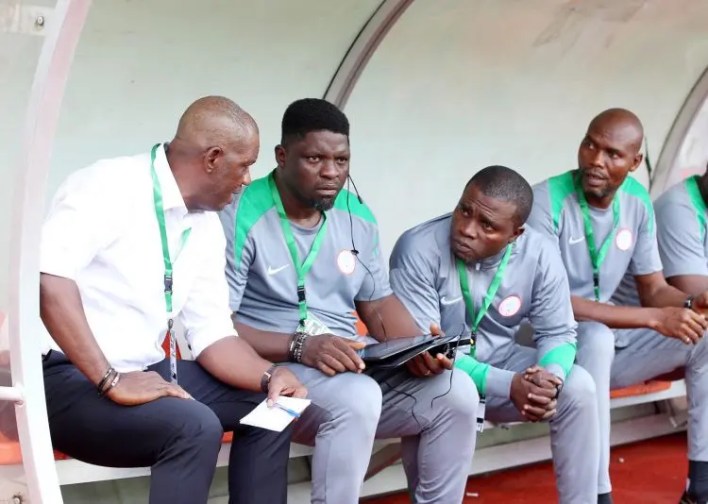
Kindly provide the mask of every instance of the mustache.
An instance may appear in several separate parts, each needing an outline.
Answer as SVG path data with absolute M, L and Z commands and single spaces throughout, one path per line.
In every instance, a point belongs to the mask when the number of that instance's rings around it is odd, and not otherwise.
M 581 172 L 583 177 L 590 177 L 590 176 L 604 180 L 608 178 L 601 170 L 593 169 L 585 169 Z

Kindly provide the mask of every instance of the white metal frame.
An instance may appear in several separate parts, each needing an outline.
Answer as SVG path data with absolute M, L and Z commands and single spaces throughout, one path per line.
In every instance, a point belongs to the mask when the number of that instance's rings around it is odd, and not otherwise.
M 657 197 L 665 190 L 671 173 L 671 168 L 680 152 L 684 141 L 695 120 L 697 115 L 708 96 L 708 66 L 706 68 L 689 93 L 673 123 L 665 141 L 658 159 L 651 189 L 652 196 Z
M 49 433 L 40 358 L 41 346 L 37 324 L 39 309 L 38 275 L 40 231 L 52 148 L 65 87 L 75 51 L 90 5 L 90 0 L 58 0 L 51 14 L 45 17 L 46 33 L 34 76 L 26 118 L 21 156 L 19 161 L 14 218 L 11 245 L 9 336 L 13 391 L 4 390 L 4 397 L 15 401 L 18 430 L 28 487 L 29 497 L 32 502 L 58 504 L 62 502 Z
M 325 91 L 324 98 L 343 109 L 351 93 L 366 65 L 386 35 L 414 0 L 383 0 L 379 6 L 360 31 L 345 55 Z

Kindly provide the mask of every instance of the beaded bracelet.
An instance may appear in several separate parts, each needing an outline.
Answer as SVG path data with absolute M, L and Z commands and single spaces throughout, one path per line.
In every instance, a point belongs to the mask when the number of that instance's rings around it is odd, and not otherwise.
M 299 363 L 301 362 L 305 339 L 309 336 L 307 333 L 302 332 L 298 332 L 294 333 L 289 346 L 288 359 L 290 362 L 294 362 Z

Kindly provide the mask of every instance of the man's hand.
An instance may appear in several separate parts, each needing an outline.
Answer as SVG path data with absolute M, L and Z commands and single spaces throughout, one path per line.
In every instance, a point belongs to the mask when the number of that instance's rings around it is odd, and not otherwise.
M 656 308 L 657 312 L 657 316 L 652 327 L 664 336 L 675 338 L 680 340 L 686 344 L 697 343 L 703 335 L 704 331 L 708 328 L 708 322 L 705 317 L 696 311 L 685 308 L 671 307 L 665 307 L 661 308 Z M 706 301 L 702 299 L 695 305 L 698 310 L 703 309 L 703 305 Z
M 447 370 L 452 369 L 453 365 L 451 360 L 442 354 L 437 354 L 434 358 L 430 353 L 426 351 L 407 362 L 406 365 L 410 373 L 417 377 L 427 377 L 439 374 Z
M 538 365 L 534 365 L 526 370 L 524 373 L 524 378 L 540 388 L 553 389 L 557 391 L 563 385 L 563 381 L 557 376 L 551 373 Z
M 365 348 L 365 343 L 347 339 L 329 334 L 309 336 L 305 339 L 301 362 L 306 365 L 318 369 L 326 375 L 331 376 L 347 371 L 359 373 L 365 369 L 365 364 L 356 351 Z
M 272 406 L 279 396 L 290 396 L 304 399 L 307 395 L 307 389 L 287 367 L 281 366 L 277 366 L 273 372 L 268 389 L 268 405 Z
M 427 377 L 439 374 L 447 370 L 451 370 L 454 362 L 444 355 L 439 353 L 434 356 L 427 351 L 422 354 L 408 361 L 406 365 L 410 373 L 417 377 Z M 433 336 L 438 337 L 443 334 L 440 328 L 436 323 L 431 323 L 430 327 L 430 331 Z
M 121 373 L 118 383 L 106 393 L 106 397 L 118 404 L 126 406 L 133 406 L 148 403 L 160 398 L 169 396 L 187 399 L 191 399 L 191 396 L 183 389 L 179 386 L 166 381 L 157 373 L 152 371 L 134 371 L 136 372 Z
M 557 393 L 557 389 L 555 385 L 549 388 L 537 385 L 529 379 L 525 378 L 528 373 L 530 377 L 538 372 L 531 368 L 524 374 L 518 373 L 514 375 L 511 385 L 510 397 L 513 403 L 523 416 L 532 422 L 543 421 L 550 419 L 555 415 L 557 402 L 555 398 Z M 541 383 L 549 382 L 554 383 L 545 378 L 537 380 Z

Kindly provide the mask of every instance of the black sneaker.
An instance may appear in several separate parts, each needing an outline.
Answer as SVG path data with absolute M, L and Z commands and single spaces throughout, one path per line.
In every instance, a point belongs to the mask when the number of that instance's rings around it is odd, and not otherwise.
M 679 504 L 701 504 L 696 500 L 695 500 L 688 495 L 687 491 L 685 491 L 682 496 L 679 502 Z M 706 504 L 705 502 L 702 504 Z

